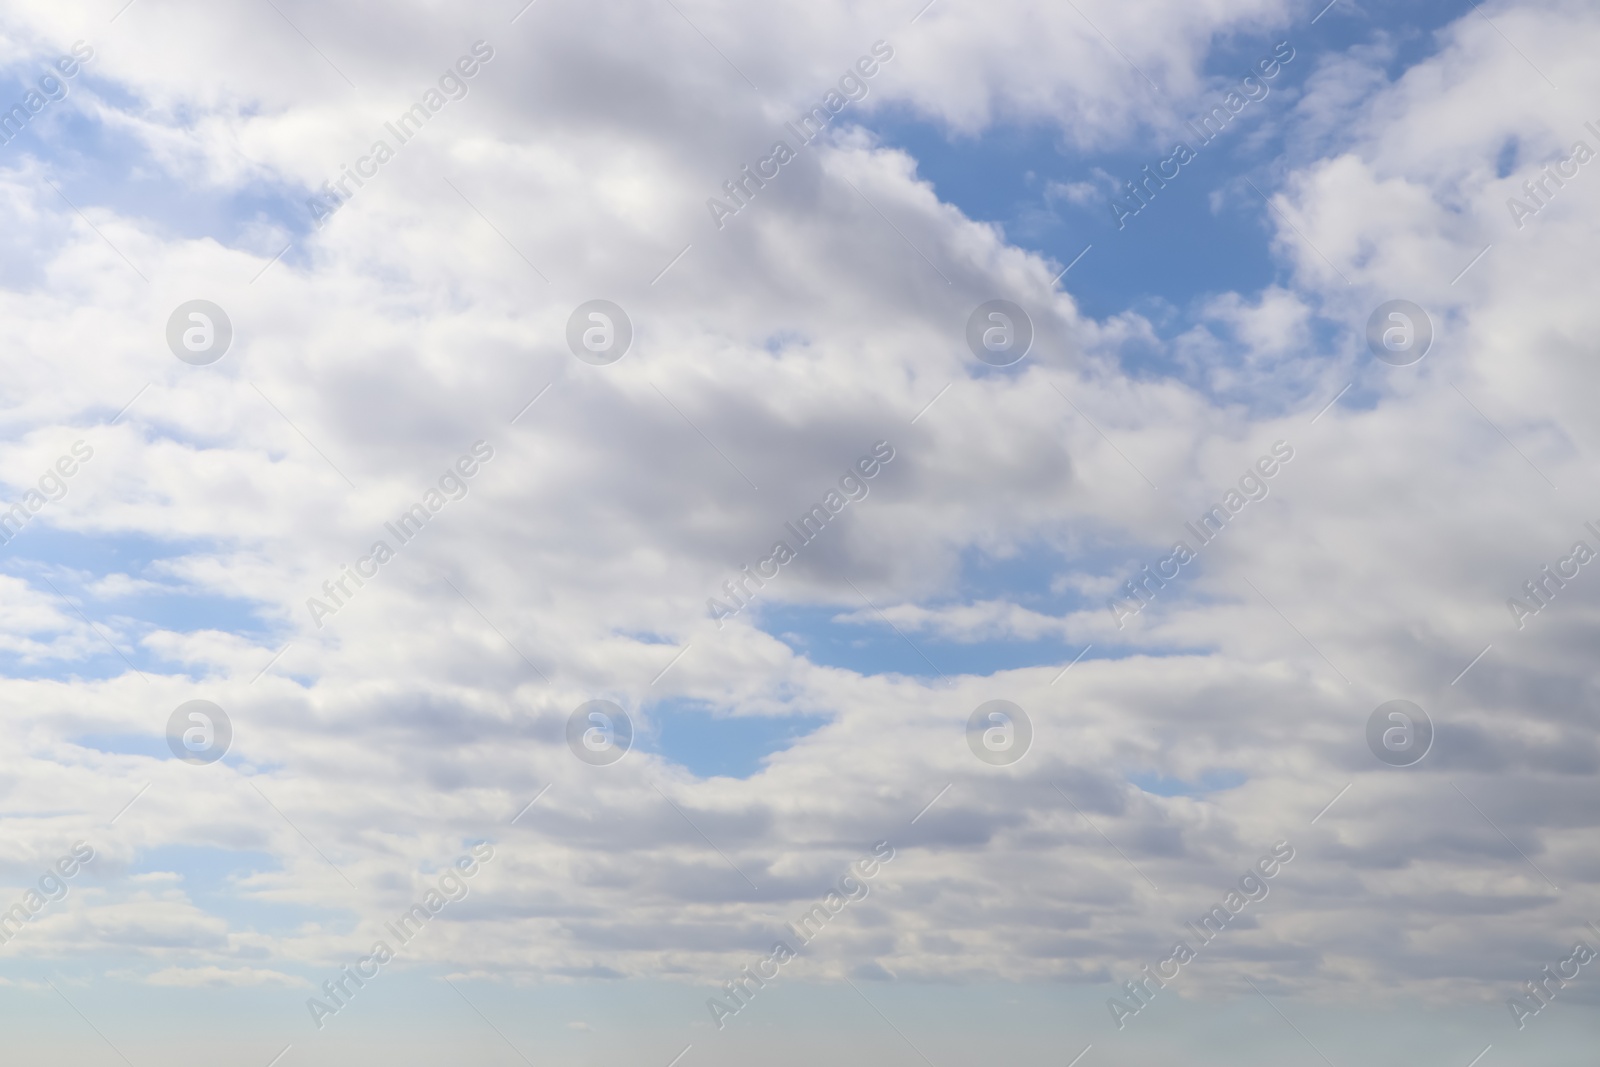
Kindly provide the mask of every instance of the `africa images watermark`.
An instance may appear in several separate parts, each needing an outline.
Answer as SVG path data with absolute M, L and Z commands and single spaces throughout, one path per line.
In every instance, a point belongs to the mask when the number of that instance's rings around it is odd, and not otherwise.
M 469 481 L 480 469 L 480 463 L 486 463 L 494 457 L 494 448 L 484 440 L 473 442 L 470 454 L 461 456 L 438 480 L 438 488 L 428 488 L 420 502 L 412 505 L 393 522 L 385 522 L 385 528 L 399 546 L 406 544 L 420 534 L 423 526 L 449 502 L 464 499 L 469 493 Z M 371 578 L 378 574 L 380 567 L 395 557 L 396 549 L 381 539 L 374 542 L 368 553 L 357 559 L 354 564 L 344 564 L 340 575 L 323 583 L 322 591 L 327 600 L 311 597 L 305 602 L 316 627 L 321 630 L 326 616 L 337 614 Z
M 829 922 L 850 904 L 865 899 L 870 893 L 869 881 L 879 873 L 881 864 L 891 863 L 896 854 L 894 848 L 885 840 L 874 845 L 872 854 L 851 864 L 829 892 L 793 922 L 787 924 L 787 929 L 802 946 L 809 944 Z M 707 999 L 706 1005 L 718 1030 L 726 1028 L 726 1018 L 738 1013 L 752 1001 L 756 993 L 779 975 L 781 966 L 798 957 L 798 951 L 785 940 L 777 940 L 767 956 L 741 969 L 737 977 L 722 984 L 727 1003 L 714 997 Z
M 784 125 L 801 147 L 811 144 L 847 103 L 863 101 L 869 93 L 867 80 L 879 73 L 880 63 L 888 63 L 895 55 L 893 47 L 882 39 L 871 45 L 871 54 L 862 57 L 838 79 L 837 88 L 829 88 L 821 102 L 799 119 L 799 126 L 790 121 Z M 724 229 L 726 219 L 737 214 L 752 201 L 757 191 L 780 174 L 781 168 L 797 157 L 797 150 L 780 138 L 773 145 L 769 155 L 758 160 L 753 171 L 750 165 L 743 166 L 737 176 L 723 183 L 723 189 L 731 204 L 716 197 L 707 198 L 707 206 L 717 230 Z
M 811 542 L 831 520 L 840 514 L 848 503 L 865 499 L 869 491 L 867 481 L 876 476 L 897 454 L 886 439 L 874 443 L 870 454 L 862 456 L 839 480 L 839 490 L 830 489 L 819 504 L 815 504 L 795 523 L 786 521 L 785 528 L 801 548 Z M 713 597 L 708 599 L 707 606 L 720 631 L 726 619 L 734 617 L 756 598 L 748 583 L 753 582 L 757 591 L 778 575 L 780 568 L 797 558 L 797 550 L 782 539 L 774 543 L 770 555 L 754 564 L 754 574 L 750 565 L 742 567 L 740 578 L 724 581 L 723 588 L 733 607 Z
M 1231 488 L 1224 494 L 1222 502 L 1211 506 L 1195 523 L 1185 523 L 1185 528 L 1196 540 L 1198 547 L 1193 549 L 1183 540 L 1176 541 L 1169 555 L 1157 561 L 1154 573 L 1149 565 L 1142 568 L 1140 578 L 1127 581 L 1123 587 L 1124 596 L 1109 598 L 1107 604 L 1120 630 L 1125 626 L 1125 619 L 1139 614 L 1155 598 L 1156 592 L 1180 574 L 1181 568 L 1197 558 L 1199 550 L 1216 538 L 1231 519 L 1243 510 L 1248 503 L 1263 500 L 1270 494 L 1269 481 L 1295 456 L 1292 446 L 1281 440 L 1273 443 L 1270 454 L 1261 456 L 1239 480 L 1237 489 Z M 1165 570 L 1168 564 L 1174 568 L 1170 573 Z
M 446 904 L 464 900 L 471 891 L 467 881 L 480 872 L 481 866 L 494 858 L 494 848 L 488 841 L 472 845 L 469 855 L 463 855 L 426 892 L 421 903 L 415 903 L 397 919 L 384 925 L 401 948 L 410 943 L 433 917 L 441 912 Z M 318 1030 L 325 1026 L 325 1019 L 342 1011 L 366 982 L 376 978 L 383 968 L 397 956 L 397 950 L 381 939 L 373 944 L 369 954 L 357 960 L 354 965 L 341 968 L 336 977 L 323 981 L 322 990 L 331 1004 L 315 997 L 307 998 L 306 1005 Z
M 72 45 L 71 54 L 58 57 L 53 63 L 54 70 L 61 76 L 47 72 L 38 79 L 36 89 L 30 88 L 21 101 L 0 114 L 0 144 L 6 144 L 21 134 L 30 121 L 50 104 L 65 98 L 69 85 L 62 79 L 72 79 L 79 71 L 80 65 L 94 57 L 94 49 L 81 39 Z
M 26 891 L 23 898 L 0 916 L 0 945 L 7 944 L 50 903 L 65 899 L 69 892 L 68 881 L 96 856 L 93 847 L 82 841 L 76 841 L 69 852 L 61 856 L 37 881 L 37 890 L 31 888 Z
M 1552 966 L 1548 964 L 1541 969 L 1541 977 L 1524 982 L 1525 994 L 1513 996 L 1507 999 L 1507 1005 L 1519 1030 L 1526 1028 L 1527 1019 L 1540 1013 L 1556 996 L 1558 992 L 1578 977 L 1582 968 L 1596 958 L 1596 952 L 1582 940 L 1575 942 L 1569 955 Z
M 1569 157 L 1544 166 L 1539 177 L 1525 181 L 1522 186 L 1527 202 L 1514 197 L 1507 197 L 1507 207 L 1518 230 L 1524 229 L 1527 220 L 1541 212 L 1565 186 L 1566 182 L 1578 177 L 1582 167 L 1595 158 L 1596 153 L 1585 141 L 1574 142 Z M 1600 133 L 1594 122 L 1586 122 L 1585 127 L 1599 139 Z
M 1585 541 L 1580 539 L 1573 544 L 1568 555 L 1558 558 L 1554 565 L 1544 565 L 1537 575 L 1523 584 L 1522 591 L 1526 599 L 1514 597 L 1507 599 L 1507 607 L 1518 630 L 1525 628 L 1527 617 L 1538 614 L 1552 602 L 1558 592 L 1579 575 L 1581 567 L 1596 558 L 1596 551 Z M 1586 522 L 1585 527 L 1600 543 L 1600 532 L 1592 522 Z
M 1253 71 L 1242 79 L 1237 89 L 1228 92 L 1221 103 L 1214 106 L 1196 122 L 1192 120 L 1185 124 L 1195 133 L 1199 148 L 1208 145 L 1220 135 L 1234 117 L 1240 114 L 1251 103 L 1265 99 L 1270 92 L 1270 82 L 1281 73 L 1282 67 L 1294 59 L 1296 52 L 1287 40 L 1274 45 L 1273 53 L 1257 61 Z M 1127 219 L 1140 213 L 1169 182 L 1179 177 L 1183 167 L 1197 158 L 1198 153 L 1184 141 L 1174 143 L 1170 156 L 1156 163 L 1154 172 L 1149 164 L 1142 167 L 1143 180 L 1123 182 L 1128 203 L 1114 197 L 1110 203 L 1110 211 L 1119 231 L 1125 228 Z M 1170 174 L 1165 168 L 1172 165 Z
M 22 500 L 0 513 L 0 544 L 8 544 L 48 502 L 61 500 L 68 494 L 68 482 L 93 455 L 93 448 L 81 439 L 71 444 L 70 455 L 64 453 L 36 480 L 37 489 L 30 488 L 23 496 Z
M 355 195 L 349 184 L 353 182 L 357 190 L 365 185 L 363 179 L 372 179 L 377 175 L 380 167 L 394 158 L 397 150 L 420 132 L 423 126 L 450 101 L 464 99 L 469 91 L 468 83 L 494 56 L 494 49 L 482 40 L 472 43 L 469 55 L 463 55 L 439 77 L 437 89 L 430 86 L 413 105 L 393 122 L 386 122 L 385 126 L 397 143 L 393 148 L 382 137 L 374 141 L 367 154 L 358 158 L 353 165 L 341 164 L 341 177 L 322 183 L 323 196 L 308 198 L 307 206 L 318 229 Z
M 1267 881 L 1276 876 L 1295 856 L 1294 848 L 1285 840 L 1277 843 L 1240 877 L 1235 888 L 1228 891 L 1221 903 L 1215 905 L 1201 917 L 1198 924 L 1186 921 L 1185 925 L 1201 948 L 1213 941 L 1248 904 L 1264 901 L 1271 891 Z M 1167 983 L 1177 978 L 1183 968 L 1199 955 L 1185 940 L 1176 941 L 1167 958 L 1154 965 L 1147 964 L 1142 968 L 1140 977 L 1124 982 L 1122 987 L 1131 1005 L 1115 997 L 1108 998 L 1107 1004 L 1113 1021 L 1119 1030 L 1125 1027 L 1127 1018 L 1141 1012 Z

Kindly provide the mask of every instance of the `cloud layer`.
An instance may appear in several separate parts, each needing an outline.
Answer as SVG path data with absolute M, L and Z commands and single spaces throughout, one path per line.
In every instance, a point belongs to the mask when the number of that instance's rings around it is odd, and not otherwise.
M 472 841 L 493 841 L 497 859 L 402 959 L 465 979 L 535 984 L 609 977 L 716 987 L 754 959 L 876 841 L 897 858 L 806 953 L 809 980 L 1060 983 L 1112 996 L 1279 840 L 1297 857 L 1215 946 L 1184 997 L 1284 994 L 1333 1005 L 1396 995 L 1494 1010 L 1596 920 L 1595 691 L 1584 653 L 1600 626 L 1593 567 L 1527 592 L 1598 523 L 1588 262 L 1600 189 L 1592 51 L 1600 21 L 1581 3 L 1489 4 L 1425 35 L 1377 25 L 1276 3 L 759 8 L 731 4 L 176 8 L 143 0 L 120 12 L 13 4 L 0 53 L 20 84 L 83 40 L 94 58 L 4 152 L 4 485 L 32 517 L 4 547 L 4 873 L 19 891 L 76 839 L 98 858 L 6 948 L 23 982 L 39 960 L 137 986 L 287 990 L 288 1009 L 361 955 Z M 1187 116 L 1236 80 L 1223 58 L 1255 38 L 1294 40 L 1303 72 L 1264 121 L 1272 162 L 1218 182 L 1217 203 L 1251 212 L 1277 277 L 1256 291 L 1219 290 L 1165 322 L 1133 291 L 1120 315 L 1085 315 L 1059 261 L 956 206 L 881 130 L 909 116 L 961 139 L 1007 126 L 1048 128 L 1067 158 L 1163 152 Z M 719 623 L 707 607 L 880 441 L 895 457 L 740 613 Z M 700 776 L 670 741 L 690 706 L 723 719 L 824 722 L 771 749 L 751 778 Z M 1421 764 L 1390 768 L 1367 749 L 1368 715 L 1394 697 L 1426 708 L 1437 734 Z M 1026 360 L 995 369 L 967 348 L 968 314 L 997 296 L 1026 308 L 1036 334 Z M 611 767 L 574 759 L 568 716 L 590 699 L 614 700 L 632 717 L 640 744 Z M 1436 334 L 1426 359 L 1402 368 L 1372 358 L 1367 317 L 1397 297 L 1426 307 Z M 973 708 L 1000 697 L 1027 709 L 1033 748 L 1006 768 L 975 760 L 965 734 Z M 165 740 L 173 708 L 200 697 L 226 709 L 234 740 L 221 763 L 184 764 Z M 632 345 L 609 366 L 576 359 L 567 342 L 573 309 L 600 298 L 626 309 Z M 226 310 L 232 345 L 209 366 L 174 359 L 168 317 L 196 298 Z M 893 54 L 810 145 L 787 130 L 881 40 Z M 1266 455 L 1293 455 L 1209 544 L 1190 529 Z M 797 151 L 720 226 L 705 204 L 780 139 Z M 1181 541 L 1195 556 L 1175 576 L 1128 589 Z M 429 118 L 403 145 L 387 125 L 420 101 Z M 358 183 L 343 176 L 381 142 L 394 151 Z M 412 537 L 392 529 L 416 504 L 428 519 Z

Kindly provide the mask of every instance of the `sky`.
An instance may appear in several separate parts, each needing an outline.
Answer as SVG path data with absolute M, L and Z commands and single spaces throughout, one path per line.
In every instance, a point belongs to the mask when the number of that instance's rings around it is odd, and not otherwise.
M 717 0 L 14 2 L 0 12 L 0 709 L 0 1015 L 10 1064 L 304 1067 L 350 1063 L 700 1067 L 1246 1064 L 1587 1064 L 1600 1000 L 1600 705 L 1589 654 L 1600 634 L 1600 511 L 1592 250 L 1600 234 L 1600 10 L 1576 0 L 889 2 L 748 5 Z

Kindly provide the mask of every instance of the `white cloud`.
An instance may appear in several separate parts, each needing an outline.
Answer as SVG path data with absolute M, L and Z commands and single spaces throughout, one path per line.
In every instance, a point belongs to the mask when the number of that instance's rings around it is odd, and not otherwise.
M 27 571 L 3 577 L 4 649 L 25 665 L 66 661 L 85 676 L 6 680 L 0 766 L 18 828 L 4 849 L 20 879 L 80 835 L 104 851 L 95 882 L 29 932 L 33 952 L 125 954 L 152 985 L 296 985 L 292 970 L 349 963 L 470 838 L 494 838 L 500 856 L 406 958 L 524 980 L 604 974 L 720 981 L 869 842 L 888 837 L 903 856 L 816 953 L 820 975 L 874 965 L 905 980 L 1101 980 L 1124 973 L 1269 843 L 1287 836 L 1301 852 L 1260 921 L 1215 949 L 1213 989 L 1251 973 L 1330 998 L 1380 986 L 1493 1000 L 1578 905 L 1593 866 L 1588 660 L 1597 603 L 1581 579 L 1528 631 L 1513 630 L 1503 601 L 1584 531 L 1595 325 L 1586 272 L 1599 179 L 1587 171 L 1520 232 L 1504 213 L 1508 192 L 1578 136 L 1600 27 L 1582 6 L 1551 4 L 1489 13 L 1564 91 L 1557 95 L 1473 12 L 1441 32 L 1438 51 L 1391 83 L 1381 46 L 1323 63 L 1294 112 L 1301 125 L 1266 219 L 1288 276 L 1260 292 L 1218 294 L 1167 351 L 1192 382 L 1126 374 L 1118 355 L 1155 334 L 1138 315 L 1086 319 L 1045 262 L 939 200 L 911 158 L 853 130 L 812 146 L 720 232 L 703 202 L 876 37 L 897 46 L 863 110 L 892 101 L 969 132 L 1003 117 L 1050 118 L 1083 146 L 1121 143 L 1150 118 L 1149 86 L 1075 14 L 945 5 L 892 34 L 874 12 L 693 6 L 684 12 L 763 89 L 758 96 L 670 9 L 538 5 L 509 28 L 458 11 L 286 8 L 357 90 L 264 9 L 245 16 L 140 5 L 97 39 L 95 117 L 132 141 L 174 200 L 148 210 L 112 191 L 76 215 L 42 179 L 83 175 L 70 156 L 5 158 L 12 283 L 1 295 L 11 433 L 0 468 L 19 486 L 80 435 L 96 458 L 38 521 L 112 547 L 162 539 L 171 557 L 149 571 L 77 560 L 66 596 L 125 597 L 170 581 L 254 609 L 266 634 L 105 615 L 91 625 Z M 1053 686 L 1067 660 L 936 685 L 817 664 L 743 620 L 717 631 L 704 599 L 879 438 L 900 453 L 864 500 L 799 559 L 774 595 L 880 630 L 954 642 L 1054 639 L 1101 649 Z M 498 58 L 336 217 L 271 267 L 270 212 L 243 249 L 188 235 L 170 217 L 185 195 L 319 184 L 478 37 L 492 38 Z M 643 751 L 605 770 L 573 761 L 562 735 L 570 710 L 598 695 L 641 709 L 662 696 L 830 719 L 746 780 L 704 779 Z M 1131 61 L 1178 97 L 1196 91 L 1213 36 L 1282 23 L 1278 4 L 1085 8 Z M 1279 480 L 1126 632 L 1100 604 L 1280 438 L 1298 450 Z M 305 605 L 478 439 L 496 458 L 320 630 Z M 175 844 L 276 859 L 228 888 L 247 903 L 299 909 L 287 933 L 218 914 L 168 880 L 126 874 L 141 853 Z M 1089 607 L 1055 615 L 991 595 L 958 600 L 962 561 L 1036 549 L 1070 553 Z M 231 761 L 206 768 L 69 746 L 83 734 L 158 737 L 175 705 L 201 695 L 226 707 L 236 736 Z M 998 292 L 1029 306 L 1039 333 L 1031 360 L 1008 375 L 978 373 L 961 335 L 969 309 Z M 1390 773 L 1364 750 L 1366 714 L 1399 694 L 1431 708 L 1439 749 L 1415 774 Z M 1361 347 L 1370 308 L 1398 294 L 1436 311 L 1436 350 L 1415 369 L 1376 366 Z M 960 734 L 973 707 L 1002 694 L 1034 715 L 1038 749 L 1007 775 L 972 761 Z M 166 315 L 195 295 L 223 304 L 237 332 L 224 361 L 193 368 L 164 351 Z M 637 333 L 624 361 L 594 368 L 564 351 L 566 316 L 597 295 L 626 306 Z M 1141 770 L 1185 781 L 1233 770 L 1247 781 L 1215 797 L 1155 797 L 1125 780 Z M 67 13 L 25 4 L 10 14 L 16 39 L 74 40 Z M 1493 176 L 1510 136 L 1524 145 L 1514 175 Z M 126 672 L 104 644 L 159 662 Z M 110 829 L 103 824 L 147 781 L 151 790 Z M 1135 879 L 1100 831 L 1162 887 Z M 1554 893 L 1517 849 L 1576 895 Z
M 150 973 L 141 979 L 152 985 L 190 988 L 199 987 L 255 987 L 273 985 L 291 988 L 310 987 L 310 982 L 274 970 L 244 967 L 231 968 L 207 967 L 167 967 Z

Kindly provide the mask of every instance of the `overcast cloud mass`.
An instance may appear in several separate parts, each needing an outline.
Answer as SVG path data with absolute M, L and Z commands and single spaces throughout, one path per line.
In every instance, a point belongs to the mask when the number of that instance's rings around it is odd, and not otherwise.
M 0 1061 L 60 1065 L 735 1065 L 1565 1065 L 1591 1062 L 1600 992 L 1600 479 L 1594 251 L 1600 232 L 1600 9 L 1582 0 L 1136 0 L 735 3 L 716 0 L 9 1 L 0 12 L 0 397 Z

